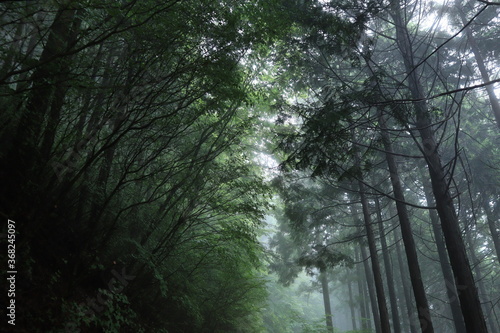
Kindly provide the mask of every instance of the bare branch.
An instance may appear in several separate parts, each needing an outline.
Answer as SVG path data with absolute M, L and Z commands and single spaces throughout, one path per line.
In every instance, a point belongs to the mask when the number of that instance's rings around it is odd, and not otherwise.
M 493 84 L 500 83 L 500 78 L 498 79 L 492 80 L 488 82 L 483 83 L 462 88 L 451 90 L 424 98 L 418 99 L 398 99 L 373 103 L 376 105 L 385 105 L 395 103 L 410 103 L 422 101 L 426 101 L 445 96 L 454 94 L 460 92 L 465 92 L 479 88 L 482 88 Z

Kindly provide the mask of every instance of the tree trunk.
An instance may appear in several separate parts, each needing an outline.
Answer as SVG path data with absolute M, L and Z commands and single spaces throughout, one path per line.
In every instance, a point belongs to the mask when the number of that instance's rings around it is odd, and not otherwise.
M 47 123 L 42 140 L 41 149 L 42 162 L 47 162 L 50 158 L 52 148 L 55 138 L 57 127 L 60 121 L 60 117 L 65 98 L 70 86 L 68 83 L 71 60 L 68 56 L 59 61 L 59 71 L 54 77 L 55 82 L 54 85 L 55 86 L 52 100 L 50 107 L 50 111 L 48 115 Z M 69 35 L 68 36 L 67 47 L 73 45 L 76 41 L 81 24 L 82 21 L 80 17 L 83 13 L 83 10 L 79 10 L 76 16 L 73 20 Z
M 77 9 L 64 8 L 60 8 L 50 29 L 50 33 L 45 47 L 39 60 L 40 66 L 36 68 L 31 78 L 32 82 L 31 93 L 26 105 L 26 109 L 22 113 L 15 139 L 20 145 L 14 145 L 14 149 L 19 149 L 26 146 L 31 150 L 37 145 L 44 121 L 49 109 L 50 101 L 54 91 L 55 85 L 50 83 L 50 79 L 63 75 L 64 65 L 65 60 L 63 55 L 69 44 L 69 40 L 72 35 L 72 31 L 71 27 Z
M 418 328 L 418 324 L 414 322 L 414 315 L 410 292 L 410 288 L 408 284 L 407 278 L 404 274 L 408 272 L 407 271 L 402 258 L 403 258 L 402 253 L 399 242 L 397 238 L 396 232 L 394 232 L 394 241 L 399 268 L 401 282 L 401 286 L 403 293 L 403 299 L 404 297 L 407 313 L 407 317 L 403 315 L 403 318 L 407 318 L 409 327 L 411 333 L 417 333 Z
M 66 60 L 64 55 L 70 46 L 70 40 L 76 9 L 61 5 L 49 30 L 49 34 L 37 65 L 29 80 L 31 86 L 22 82 L 18 84 L 31 88 L 25 102 L 18 105 L 19 121 L 11 142 L 6 153 L 2 158 L 2 165 L 16 165 L 15 170 L 0 169 L 0 182 L 4 188 L 8 188 L 10 193 L 2 193 L 0 199 L 6 206 L 21 213 L 24 219 L 30 223 L 37 224 L 42 215 L 40 207 L 49 210 L 52 206 L 50 192 L 37 193 L 41 188 L 41 183 L 45 181 L 42 170 L 47 166 L 40 162 L 40 139 L 43 127 L 47 119 L 56 84 L 50 82 L 53 78 L 62 75 L 62 65 Z M 36 197 L 38 202 L 27 204 L 14 198 L 26 197 L 26 193 Z M 32 229 L 34 236 L 37 231 Z M 36 204 L 41 206 L 36 208 Z
M 3 63 L 0 69 L 0 78 L 7 78 L 10 76 L 9 73 L 15 66 L 15 59 L 16 55 L 22 54 L 22 47 L 23 33 L 27 28 L 27 24 L 25 18 L 21 18 L 20 22 L 17 25 L 13 40 L 11 41 L 10 46 L 3 60 Z
M 379 109 L 379 121 L 381 129 L 381 135 L 384 146 L 386 159 L 390 174 L 391 182 L 396 203 L 397 214 L 399 219 L 403 242 L 405 246 L 406 258 L 407 258 L 410 277 L 416 303 L 418 316 L 422 333 L 433 333 L 434 331 L 428 303 L 422 278 L 414 239 L 408 212 L 405 203 L 405 198 L 393 152 L 391 141 L 386 125 L 384 116 Z
M 365 296 L 365 291 L 363 275 L 359 265 L 356 265 L 358 279 L 357 279 L 360 309 L 360 313 L 361 319 L 360 317 L 361 330 L 366 330 L 371 329 L 370 321 L 369 316 L 369 311 L 366 311 L 366 304 L 367 302 Z M 357 248 L 355 248 L 355 255 L 356 261 L 359 261 L 360 259 Z
M 368 293 L 370 301 L 372 313 L 375 329 L 377 333 L 385 333 L 381 331 L 380 317 L 378 309 L 377 302 L 376 294 L 374 286 L 373 272 L 368 261 L 368 256 L 366 252 L 365 246 L 361 244 L 360 249 L 361 247 L 361 258 L 363 262 L 364 266 L 365 275 L 368 289 Z M 370 312 L 366 310 L 367 314 Z
M 411 95 L 414 100 L 414 109 L 417 121 L 416 126 L 421 138 L 422 151 L 428 165 L 433 191 L 450 261 L 456 280 L 457 290 L 461 290 L 459 297 L 466 327 L 469 333 L 484 333 L 488 332 L 470 265 L 469 264 L 454 205 L 448 186 L 447 178 L 442 165 L 438 151 L 438 145 L 434 136 L 424 93 L 413 60 L 413 52 L 410 38 L 407 28 L 404 24 L 401 16 L 399 2 L 396 0 L 392 0 L 393 17 L 396 28 L 398 46 L 403 58 Z
M 494 245 L 497 258 L 497 259 L 500 264 L 500 238 L 499 233 L 497 229 L 497 224 L 499 223 L 495 223 L 495 218 L 493 214 L 489 205 L 489 200 L 486 194 L 482 194 L 482 204 L 485 215 L 486 213 L 487 221 L 490 232 Z
M 478 46 L 470 28 L 467 24 L 468 22 L 464 13 L 462 9 L 462 5 L 457 1 L 455 1 L 455 6 L 457 10 L 460 17 L 462 23 L 465 29 L 467 40 L 474 55 L 475 60 L 477 65 L 480 72 L 483 83 L 487 83 L 490 82 L 490 77 L 485 65 L 485 62 Z M 485 86 L 491 106 L 497 125 L 500 130 L 500 104 L 494 90 L 494 85 L 489 84 Z
M 429 214 L 431 220 L 434 237 L 436 244 L 440 264 L 444 279 L 447 294 L 450 304 L 450 308 L 456 333 L 465 333 L 466 329 L 461 312 L 458 296 L 455 284 L 453 283 L 454 279 L 453 275 L 446 252 L 446 247 L 444 243 L 442 232 L 439 225 L 438 217 L 435 210 L 429 210 Z M 432 191 L 421 167 L 421 171 L 422 182 L 427 204 L 429 206 L 435 205 L 431 192 Z
M 350 311 L 351 317 L 352 328 L 353 330 L 357 330 L 356 319 L 354 304 L 354 301 L 352 287 L 352 282 L 350 279 L 347 284 L 348 284 L 349 300 Z
M 377 215 L 377 220 L 379 228 L 380 239 L 386 276 L 387 283 L 391 308 L 394 332 L 397 333 L 401 333 L 401 329 L 400 320 L 396 295 L 395 290 L 395 282 L 393 277 L 392 266 L 390 260 L 383 224 L 382 217 L 380 209 L 379 199 L 377 197 L 375 200 Z
M 320 279 L 322 287 L 323 298 L 325 311 L 326 321 L 327 330 L 332 333 L 333 333 L 333 324 L 331 306 L 330 298 L 329 293 L 329 289 L 326 271 L 323 267 L 320 271 Z
M 33 52 L 40 41 L 40 36 L 38 36 L 38 32 L 40 32 L 40 28 L 35 24 L 28 36 L 26 37 L 28 41 L 27 50 L 22 56 L 25 60 L 20 63 L 21 71 L 20 75 L 11 75 L 11 73 L 7 73 L 0 78 L 0 82 L 14 81 L 10 84 L 15 85 L 15 95 L 21 96 L 25 93 L 29 86 L 28 75 L 29 77 L 28 63 L 36 61 L 33 57 Z M 13 101 L 14 105 L 10 109 L 11 111 L 7 111 L 8 109 L 4 109 L 4 113 L 6 113 L 5 121 L 0 126 L 0 141 L 3 145 L 4 151 L 10 151 L 13 145 L 13 138 L 10 132 L 4 133 L 3 130 L 8 127 L 15 129 L 17 127 L 11 124 L 16 117 L 13 113 L 16 112 L 13 110 L 20 110 L 25 102 L 23 97 Z M 47 14 L 35 13 L 34 18 L 35 22 L 42 19 Z
M 382 333 L 390 333 L 391 331 L 384 289 L 380 266 L 377 253 L 375 237 L 373 232 L 371 219 L 367 199 L 365 193 L 365 186 L 362 180 L 358 180 L 360 198 L 362 205 L 364 221 L 371 261 L 374 281 L 380 318 L 380 325 Z
M 491 332 L 497 332 L 495 329 L 495 324 L 492 318 L 492 314 L 494 310 L 491 303 L 488 299 L 484 299 L 488 296 L 484 287 L 483 278 L 482 272 L 480 268 L 480 261 L 477 257 L 475 251 L 476 246 L 474 244 L 470 228 L 467 228 L 465 233 L 467 242 L 469 246 L 469 251 L 473 265 L 475 274 L 478 282 L 477 281 L 478 288 L 480 295 L 483 295 L 484 304 L 484 309 L 487 314 L 487 323 Z

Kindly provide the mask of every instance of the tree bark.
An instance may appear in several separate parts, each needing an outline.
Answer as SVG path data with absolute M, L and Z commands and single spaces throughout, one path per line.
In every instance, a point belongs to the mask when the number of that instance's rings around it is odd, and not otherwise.
M 396 35 L 398 46 L 403 58 L 411 95 L 414 100 L 414 109 L 417 121 L 416 126 L 421 138 L 422 151 L 427 162 L 433 190 L 450 261 L 456 280 L 457 290 L 461 290 L 459 295 L 463 316 L 468 333 L 484 333 L 488 332 L 470 265 L 467 256 L 452 198 L 448 186 L 447 176 L 444 171 L 438 151 L 438 146 L 432 128 L 424 92 L 413 61 L 413 52 L 410 37 L 407 28 L 402 19 L 398 0 L 392 0 L 392 14 L 396 28 Z
M 386 277 L 391 307 L 391 311 L 393 323 L 394 333 L 402 333 L 401 329 L 400 320 L 397 301 L 395 290 L 395 283 L 392 270 L 392 266 L 390 261 L 389 252 L 387 247 L 387 243 L 380 208 L 379 200 L 377 197 L 375 200 L 377 215 L 377 220 L 379 228 L 380 240 Z
M 365 194 L 365 186 L 361 178 L 358 182 L 360 199 L 361 201 L 363 213 L 365 230 L 367 237 L 368 245 L 372 267 L 375 289 L 377 296 L 377 302 L 379 311 L 381 332 L 384 333 L 390 333 L 391 331 L 388 312 L 380 266 L 380 265 L 377 253 L 375 237 L 373 232 L 371 219 L 368 205 L 368 201 Z
M 56 15 L 54 22 L 51 27 L 49 36 L 45 47 L 40 58 L 40 66 L 36 68 L 31 78 L 32 82 L 31 93 L 26 105 L 26 109 L 22 113 L 15 139 L 21 145 L 14 145 L 14 149 L 19 149 L 27 146 L 31 150 L 37 145 L 44 121 L 49 109 L 50 102 L 56 85 L 52 84 L 50 80 L 55 77 L 59 77 L 65 74 L 61 71 L 65 69 L 64 62 L 68 61 L 64 57 L 64 53 L 70 43 L 68 43 L 72 34 L 72 23 L 76 13 L 76 9 L 61 7 Z
M 455 6 L 459 14 L 462 23 L 465 27 L 465 30 L 468 42 L 474 55 L 475 60 L 477 65 L 480 72 L 483 83 L 487 83 L 490 82 L 490 77 L 486 67 L 484 59 L 475 39 L 469 26 L 466 26 L 468 22 L 462 9 L 462 5 L 457 1 L 455 1 Z M 491 106 L 498 128 L 500 129 L 500 104 L 498 99 L 496 96 L 493 85 L 491 84 L 485 86 Z
M 361 330 L 371 330 L 370 320 L 369 315 L 369 311 L 366 310 L 366 305 L 367 301 L 365 297 L 365 289 L 364 284 L 365 280 L 362 273 L 359 265 L 355 265 L 358 267 L 356 267 L 358 278 L 357 282 L 358 286 L 359 301 L 360 307 L 360 313 L 361 319 L 360 317 Z M 355 248 L 355 256 L 357 261 L 361 260 L 360 259 L 357 248 Z
M 368 256 L 365 247 L 362 243 L 360 246 L 361 252 L 361 258 L 363 262 L 368 291 L 368 295 L 370 300 L 371 310 L 375 327 L 376 333 L 383 333 L 381 330 L 380 318 L 378 309 L 377 302 L 376 294 L 374 286 L 373 272 L 368 261 Z M 367 309 L 366 313 L 369 314 L 369 312 Z
M 453 283 L 454 279 L 453 275 L 446 252 L 446 247 L 443 238 L 442 232 L 440 228 L 438 217 L 435 210 L 429 210 L 430 220 L 431 218 L 432 227 L 440 264 L 444 279 L 447 294 L 450 304 L 450 308 L 456 333 L 465 333 L 466 329 L 461 312 L 458 296 L 455 284 Z M 435 205 L 432 195 L 432 190 L 427 179 L 426 178 L 424 172 L 421 172 L 422 183 L 427 204 L 429 206 Z
M 333 324 L 331 306 L 330 298 L 329 293 L 329 289 L 327 277 L 326 270 L 327 269 L 324 268 L 320 269 L 320 279 L 322 287 L 323 298 L 325 311 L 326 321 L 327 330 L 332 333 L 333 333 Z
M 70 86 L 67 82 L 69 78 L 71 60 L 68 56 L 59 61 L 59 71 L 54 77 L 55 81 L 54 86 L 54 90 L 46 127 L 44 133 L 40 150 L 41 150 L 42 162 L 47 162 L 50 158 L 52 148 L 55 138 L 57 127 L 60 121 L 60 117 L 65 98 Z M 76 42 L 82 21 L 80 17 L 83 13 L 83 10 L 79 10 L 73 20 L 67 42 L 67 48 L 71 46 Z
M 11 41 L 9 49 L 6 54 L 3 60 L 3 63 L 0 69 L 0 78 L 5 78 L 9 77 L 9 72 L 14 66 L 15 60 L 15 55 L 18 54 L 18 55 L 22 53 L 21 49 L 23 37 L 23 33 L 27 28 L 27 24 L 25 18 L 21 18 L 19 23 L 17 25 L 13 40 Z
M 495 218 L 489 205 L 489 200 L 487 195 L 483 193 L 482 198 L 482 204 L 484 212 L 486 215 L 488 225 L 494 246 L 498 262 L 500 263 L 500 237 L 499 233 L 497 229 L 497 224 L 495 222 Z
M 493 307 L 491 306 L 491 302 L 487 302 L 490 300 L 484 299 L 487 295 L 484 285 L 482 272 L 479 265 L 481 261 L 477 257 L 475 252 L 475 248 L 470 228 L 467 228 L 465 233 L 467 242 L 469 246 L 469 251 L 473 265 L 475 274 L 478 282 L 477 281 L 478 288 L 480 295 L 483 295 L 483 303 L 485 312 L 489 314 L 486 319 L 489 326 L 490 332 L 497 332 L 495 329 L 495 324 L 492 318 L 491 313 L 493 313 Z
M 351 318 L 352 329 L 355 330 L 357 330 L 356 319 L 354 303 L 354 300 L 352 288 L 352 282 L 350 279 L 347 283 L 348 287 L 349 298 L 349 302 Z
M 381 135 L 385 151 L 385 155 L 390 174 L 391 182 L 396 203 L 397 214 L 400 222 L 400 226 L 407 259 L 411 282 L 413 289 L 420 326 L 422 333 L 433 333 L 434 330 L 424 285 L 422 279 L 416 248 L 408 212 L 405 203 L 406 202 L 397 167 L 396 162 L 394 158 L 392 144 L 387 128 L 385 118 L 380 109 L 379 111 L 379 121 L 381 129 Z
M 410 288 L 408 284 L 407 278 L 404 274 L 408 272 L 407 271 L 403 261 L 403 257 L 399 241 L 397 238 L 396 232 L 394 232 L 394 240 L 396 252 L 399 268 L 401 282 L 401 286 L 403 293 L 403 299 L 404 297 L 407 312 L 407 316 L 408 324 L 411 333 L 417 333 L 418 328 L 418 324 L 414 322 L 413 317 L 414 319 L 413 305 L 412 307 Z M 407 318 L 404 315 L 403 318 Z
M 63 64 L 66 60 L 65 54 L 70 46 L 70 42 L 76 9 L 71 7 L 69 4 L 59 7 L 49 31 L 47 39 L 36 68 L 28 81 L 18 83 L 22 86 L 31 87 L 25 103 L 20 103 L 18 107 L 19 119 L 15 133 L 12 138 L 11 143 L 7 144 L 8 150 L 2 158 L 2 165 L 16 165 L 14 170 L 0 170 L 0 181 L 3 187 L 9 189 L 10 193 L 2 194 L 0 199 L 7 207 L 11 207 L 24 215 L 24 219 L 34 224 L 38 223 L 38 216 L 44 215 L 39 210 L 35 211 L 34 204 L 27 205 L 23 202 L 16 201 L 12 198 L 22 197 L 29 193 L 41 201 L 45 201 L 42 205 L 46 209 L 50 209 L 51 203 L 46 203 L 50 200 L 50 196 L 46 191 L 42 194 L 36 193 L 41 187 L 41 183 L 46 181 L 42 176 L 42 171 L 47 165 L 40 163 L 41 154 L 39 149 L 42 130 L 49 114 L 50 106 L 57 83 L 51 82 L 54 77 L 62 76 Z

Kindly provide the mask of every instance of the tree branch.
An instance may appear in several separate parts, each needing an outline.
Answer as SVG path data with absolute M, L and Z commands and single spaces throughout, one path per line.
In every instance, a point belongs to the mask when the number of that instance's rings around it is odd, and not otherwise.
M 453 94 L 460 92 L 464 92 L 488 86 L 493 84 L 500 83 L 500 78 L 491 81 L 475 85 L 457 89 L 451 90 L 424 98 L 416 99 L 396 99 L 374 103 L 374 105 L 385 105 L 395 103 L 410 103 L 431 100 L 440 97 Z

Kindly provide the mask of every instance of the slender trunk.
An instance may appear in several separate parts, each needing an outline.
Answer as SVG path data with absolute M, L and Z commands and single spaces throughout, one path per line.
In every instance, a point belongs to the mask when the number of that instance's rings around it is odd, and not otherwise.
M 482 272 L 479 265 L 481 261 L 477 257 L 475 251 L 476 246 L 474 244 L 470 228 L 467 228 L 465 233 L 471 259 L 474 268 L 474 272 L 476 276 L 479 293 L 483 296 L 484 303 L 484 309 L 487 315 L 487 323 L 491 332 L 496 332 L 495 328 L 495 324 L 493 320 L 491 315 L 493 311 L 493 306 L 492 308 L 491 303 L 487 298 L 486 300 L 487 294 L 484 286 Z
M 60 67 L 58 73 L 54 76 L 55 84 L 54 92 L 48 116 L 46 128 L 42 139 L 41 150 L 42 161 L 47 162 L 50 158 L 52 147 L 54 142 L 58 124 L 59 124 L 61 112 L 64 102 L 65 97 L 68 91 L 70 86 L 68 83 L 71 61 L 70 57 L 66 57 L 60 60 L 59 65 Z M 79 10 L 72 24 L 71 31 L 68 37 L 67 45 L 72 46 L 76 41 L 81 24 L 82 21 L 80 17 L 83 13 L 83 10 Z
M 450 304 L 450 308 L 456 333 L 465 333 L 466 329 L 461 312 L 458 296 L 455 284 L 453 283 L 454 279 L 453 275 L 446 252 L 446 247 L 443 238 L 442 232 L 440 228 L 438 216 L 435 210 L 429 210 L 429 214 L 431 220 L 434 237 L 436 244 L 440 264 L 444 279 L 448 299 Z M 431 192 L 432 190 L 426 177 L 425 176 L 424 172 L 421 172 L 422 183 L 426 200 L 428 206 L 432 206 L 435 204 Z
M 380 318 L 378 309 L 377 302 L 376 294 L 374 286 L 373 272 L 368 261 L 368 256 L 364 245 L 361 245 L 361 256 L 363 261 L 366 280 L 368 289 L 368 293 L 370 301 L 371 307 L 371 311 L 375 327 L 377 333 L 382 333 L 381 328 Z M 368 309 L 366 313 L 369 313 Z
M 386 240 L 380 208 L 379 200 L 377 197 L 375 200 L 377 215 L 377 220 L 379 228 L 380 239 L 386 276 L 389 295 L 391 306 L 391 310 L 393 323 L 394 333 L 402 333 L 401 329 L 400 320 L 395 289 L 395 285 L 393 276 L 392 267 L 390 260 L 389 253 Z
M 373 311 L 370 311 L 374 305 L 376 309 L 376 304 L 375 300 L 371 301 L 371 294 L 375 298 L 373 287 L 370 295 L 369 291 L 369 287 L 367 278 L 365 273 L 363 279 L 362 290 L 363 294 L 363 298 L 366 302 L 363 304 L 366 316 L 366 321 L 365 319 L 367 329 L 371 332 L 375 326 L 375 332 L 380 332 L 380 326 L 378 318 L 372 318 Z
M 320 279 L 322 287 L 323 298 L 325 311 L 326 321 L 327 330 L 332 333 L 333 333 L 333 326 L 332 315 L 330 299 L 329 293 L 329 289 L 326 271 L 324 268 L 320 270 Z
M 455 1 L 455 6 L 458 11 L 462 24 L 464 25 L 468 43 L 474 55 L 483 83 L 487 83 L 490 82 L 490 77 L 485 65 L 485 62 L 483 57 L 470 28 L 467 24 L 468 22 L 464 13 L 462 9 L 462 5 L 457 1 Z M 498 99 L 495 94 L 494 85 L 489 84 L 485 86 L 494 116 L 496 120 L 497 124 L 500 130 L 500 104 Z
M 387 132 L 387 128 L 385 118 L 380 109 L 379 111 L 379 121 L 381 128 L 381 135 L 384 146 L 387 164 L 389 169 L 391 182 L 396 203 L 397 214 L 399 218 L 401 231 L 407 259 L 411 282 L 413 289 L 420 325 L 422 333 L 433 333 L 434 331 L 425 289 L 421 274 L 416 248 L 408 212 L 405 203 L 405 198 L 398 171 L 396 162 L 394 158 L 392 145 L 389 133 Z
M 26 38 L 28 39 L 26 51 L 22 56 L 26 60 L 19 64 L 21 67 L 21 72 L 18 76 L 8 74 L 8 73 L 0 78 L 0 82 L 6 82 L 11 80 L 10 77 L 13 77 L 11 84 L 15 85 L 15 92 L 14 96 L 22 96 L 29 86 L 28 76 L 30 71 L 26 68 L 30 67 L 29 63 L 36 61 L 33 57 L 33 52 L 40 41 L 40 36 L 37 34 L 41 31 L 35 22 L 35 26 Z M 4 128 L 17 128 L 15 119 L 14 110 L 20 110 L 25 102 L 23 97 L 13 100 L 13 104 L 10 109 L 5 109 L 3 110 L 6 114 L 5 120 L 0 125 L 0 134 L 1 132 L 0 141 L 3 145 L 4 151 L 10 151 L 13 145 L 10 130 L 6 133 L 3 132 Z M 38 13 L 34 15 L 34 21 L 42 20 L 45 14 Z
M 29 81 L 28 79 L 29 75 L 29 70 L 27 70 L 29 61 L 23 61 L 25 62 L 21 65 L 22 71 L 19 75 L 15 80 L 16 82 L 15 89 L 16 93 L 21 93 L 28 89 Z M 33 52 L 36 48 L 40 41 L 40 37 L 36 34 L 39 32 L 38 27 L 34 27 L 30 37 L 29 36 L 26 54 L 23 56 L 27 59 L 33 61 Z
M 21 48 L 22 44 L 23 37 L 23 33 L 26 28 L 27 24 L 25 21 L 25 18 L 21 18 L 20 22 L 17 25 L 13 40 L 10 44 L 9 50 L 7 51 L 4 60 L 3 58 L 3 63 L 0 69 L 0 78 L 9 77 L 9 73 L 11 69 L 15 67 L 15 56 L 21 54 L 22 52 Z
M 48 81 L 52 78 L 64 75 L 64 64 L 67 60 L 62 55 L 70 44 L 68 42 L 72 34 L 71 26 L 76 12 L 76 9 L 60 8 L 51 27 L 49 36 L 45 47 L 40 58 L 41 65 L 36 68 L 31 79 L 32 83 L 31 93 L 26 105 L 26 109 L 22 113 L 15 139 L 21 144 L 18 146 L 14 145 L 14 149 L 27 146 L 30 150 L 37 145 L 44 120 L 47 115 L 55 86 Z
M 417 122 L 416 126 L 421 138 L 422 151 L 427 162 L 433 190 L 450 261 L 456 280 L 457 290 L 461 290 L 459 297 L 466 328 L 469 333 L 484 333 L 488 332 L 471 268 L 467 256 L 452 198 L 448 186 L 448 181 L 438 151 L 438 146 L 433 133 L 425 96 L 413 60 L 413 53 L 410 37 L 407 28 L 402 19 L 398 0 L 392 0 L 393 17 L 396 28 L 398 46 L 403 58 L 411 95 L 415 101 L 413 104 Z
M 409 327 L 411 333 L 417 333 L 418 327 L 418 323 L 414 323 L 414 315 L 410 292 L 410 288 L 408 284 L 407 277 L 404 275 L 407 271 L 403 261 L 403 257 L 401 249 L 399 242 L 397 238 L 396 232 L 394 232 L 394 241 L 399 268 L 401 282 L 401 286 L 403 293 L 403 295 L 407 312 L 407 317 L 403 315 L 403 318 L 407 318 Z
M 366 303 L 364 283 L 365 279 L 363 279 L 363 275 L 361 271 L 360 265 L 356 265 L 357 275 L 358 279 L 357 279 L 359 299 L 360 310 L 360 314 L 361 318 L 360 319 L 361 329 L 366 331 L 369 327 L 368 323 L 370 322 L 369 315 L 369 311 L 367 314 L 366 307 Z M 360 260 L 359 254 L 357 248 L 355 248 L 355 253 L 356 261 Z
M 365 186 L 362 180 L 358 180 L 360 198 L 362 205 L 365 229 L 367 237 L 368 245 L 372 267 L 374 281 L 380 318 L 381 329 L 382 333 L 390 333 L 391 331 L 385 295 L 379 260 L 377 255 L 376 242 L 374 234 L 368 205 L 368 201 L 365 194 Z
M 365 302 L 365 312 L 368 324 L 368 328 L 371 332 L 372 323 L 370 319 L 370 308 L 373 316 L 373 322 L 375 329 L 377 333 L 381 333 L 381 326 L 379 312 L 377 304 L 377 300 L 374 285 L 373 271 L 370 267 L 369 258 L 366 252 L 365 246 L 363 242 L 359 242 L 360 247 L 361 257 L 360 259 L 363 264 L 365 274 L 364 274 L 368 291 L 368 295 L 370 302 L 370 307 L 368 306 L 368 302 Z M 358 212 L 356 206 L 352 205 L 351 208 L 353 211 L 353 216 L 354 224 L 357 225 L 362 226 L 363 222 L 358 219 Z M 364 295 L 366 295 L 366 290 L 367 289 L 363 288 Z
M 347 284 L 348 284 L 349 302 L 351 318 L 352 328 L 353 330 L 357 330 L 356 319 L 354 304 L 354 301 L 352 287 L 352 282 L 350 279 Z
M 498 262 L 500 263 L 500 237 L 499 232 L 497 228 L 498 223 L 496 223 L 493 214 L 489 205 L 489 200 L 486 194 L 483 194 L 482 203 L 483 209 L 486 215 L 487 219 L 487 221 L 490 232 L 494 245 Z
M 0 69 L 0 84 L 4 84 L 8 82 L 16 86 L 16 92 L 19 92 L 18 83 L 23 81 L 27 76 L 28 69 L 26 69 L 34 64 L 27 60 L 32 60 L 32 53 L 41 37 L 40 34 L 43 29 L 40 24 L 48 14 L 41 10 L 36 12 L 28 14 L 30 17 L 29 21 L 25 15 L 25 17 L 21 17 L 17 24 L 16 31 L 10 47 L 3 60 L 3 63 Z M 16 78 L 15 72 L 21 73 Z M 21 69 L 19 72 L 19 66 Z

